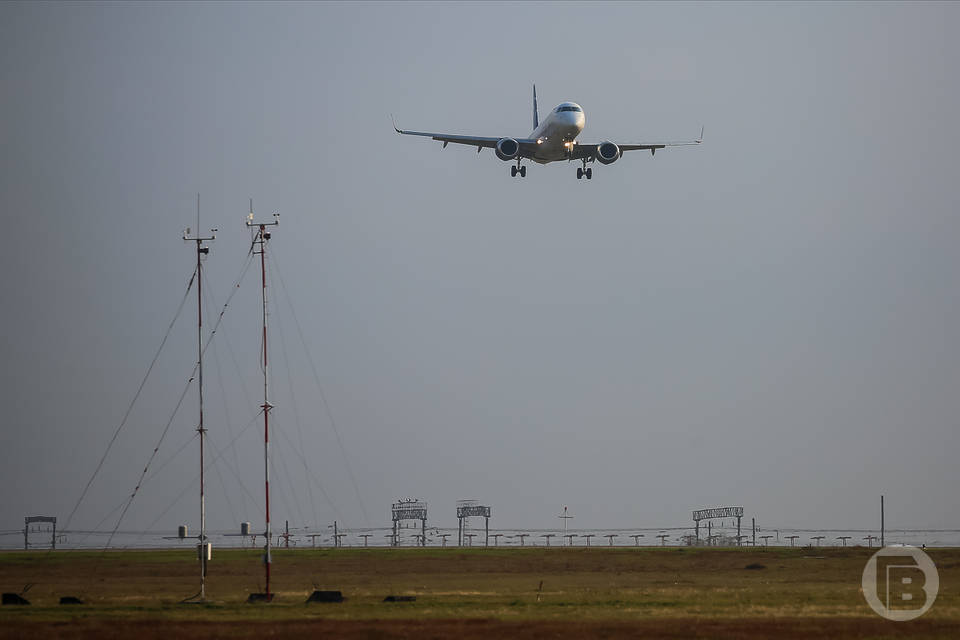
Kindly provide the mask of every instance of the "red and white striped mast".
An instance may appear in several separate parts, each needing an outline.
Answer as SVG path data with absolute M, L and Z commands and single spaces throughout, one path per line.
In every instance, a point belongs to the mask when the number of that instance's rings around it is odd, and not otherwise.
M 273 408 L 268 399 L 268 354 L 267 331 L 267 298 L 266 291 L 267 287 L 265 261 L 266 242 L 271 238 L 271 234 L 266 227 L 278 225 L 279 214 L 274 213 L 272 222 L 254 222 L 252 198 L 250 204 L 250 210 L 247 221 L 247 227 L 256 228 L 254 243 L 260 247 L 258 252 L 261 257 L 262 322 L 262 364 L 264 397 L 262 406 L 264 419 L 265 505 L 265 536 L 266 542 L 264 559 L 265 569 L 265 588 L 264 599 L 268 602 L 272 601 L 273 595 L 270 590 L 271 564 L 271 539 L 272 535 L 270 519 L 270 480 L 269 435 L 269 412 Z

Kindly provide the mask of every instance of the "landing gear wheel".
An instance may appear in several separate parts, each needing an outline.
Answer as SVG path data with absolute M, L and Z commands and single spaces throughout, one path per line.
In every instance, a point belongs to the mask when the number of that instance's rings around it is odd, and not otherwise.
M 515 166 L 511 166 L 511 177 L 516 177 L 518 170 L 519 169 Z
M 585 169 L 584 174 L 588 180 L 592 179 L 592 168 L 589 168 Z
M 523 166 L 519 168 L 519 173 L 521 177 L 525 177 L 526 172 L 526 168 L 527 167 Z
M 583 178 L 584 172 L 582 168 L 577 168 L 577 179 L 579 180 Z

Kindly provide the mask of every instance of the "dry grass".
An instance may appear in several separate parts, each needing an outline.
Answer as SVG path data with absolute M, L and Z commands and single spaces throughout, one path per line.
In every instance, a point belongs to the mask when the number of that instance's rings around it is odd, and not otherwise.
M 28 607 L 4 606 L 0 612 L 0 637 L 65 635 L 93 637 L 230 636 L 328 634 L 334 637 L 634 637 L 640 634 L 662 637 L 895 637 L 910 636 L 960 638 L 960 550 L 930 550 L 940 570 L 940 594 L 934 608 L 918 621 L 897 624 L 880 619 L 867 607 L 860 592 L 860 576 L 871 551 L 864 549 L 696 549 L 654 548 L 399 549 L 278 550 L 274 557 L 276 603 L 269 605 L 246 605 L 246 594 L 262 589 L 262 568 L 257 550 L 216 550 L 208 579 L 209 606 L 185 606 L 177 603 L 197 591 L 198 566 L 190 551 L 0 553 L 0 588 L 18 592 L 26 583 L 35 583 L 26 596 L 34 603 Z M 343 604 L 303 604 L 312 588 L 340 589 L 348 599 Z M 380 602 L 388 594 L 416 595 L 417 602 L 390 604 Z M 57 605 L 60 595 L 79 595 L 88 605 L 71 607 Z M 764 569 L 746 570 L 749 564 L 764 564 Z

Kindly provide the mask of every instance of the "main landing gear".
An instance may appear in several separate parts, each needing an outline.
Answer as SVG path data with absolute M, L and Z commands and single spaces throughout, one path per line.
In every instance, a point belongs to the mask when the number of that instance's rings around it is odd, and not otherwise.
M 518 174 L 522 177 L 525 177 L 526 173 L 526 167 L 520 165 L 520 160 L 518 157 L 517 165 L 511 167 L 511 176 L 515 178 Z
M 587 168 L 586 166 L 587 162 L 586 159 L 582 159 L 583 166 L 577 169 L 577 180 L 581 179 L 585 176 L 588 180 L 592 179 L 592 168 Z

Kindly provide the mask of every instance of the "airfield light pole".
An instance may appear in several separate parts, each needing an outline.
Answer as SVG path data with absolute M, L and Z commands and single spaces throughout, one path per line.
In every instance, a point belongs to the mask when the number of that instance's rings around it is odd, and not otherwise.
M 357 536 L 360 537 L 364 539 L 364 548 L 368 547 L 368 540 L 371 536 L 371 534 L 361 534 Z
M 564 537 L 568 539 L 568 545 L 566 546 L 571 546 L 572 548 L 572 539 L 575 537 L 579 537 L 578 534 L 564 534 L 563 538 Z
M 523 533 L 525 534 L 518 534 L 513 537 L 521 539 L 520 540 L 520 545 L 521 547 L 525 546 L 524 542 L 525 541 L 523 540 L 531 534 L 527 534 Z
M 838 536 L 837 539 L 841 540 L 843 548 L 844 547 L 846 546 L 846 540 L 850 539 L 853 537 L 851 536 Z
M 863 539 L 868 541 L 868 548 L 872 548 L 872 543 L 873 541 L 878 539 L 878 537 L 873 535 L 869 535 L 863 538 Z
M 472 539 L 478 535 L 474 533 L 468 533 L 464 535 L 468 540 L 468 547 L 472 547 Z
M 801 536 L 795 535 L 791 535 L 789 536 L 785 536 L 785 538 L 790 540 L 791 544 L 791 547 L 795 546 L 795 540 Z
M 768 540 L 775 536 L 769 535 L 764 535 L 759 537 L 764 541 L 764 545 L 765 549 L 768 545 Z
M 820 541 L 826 537 L 822 535 L 818 535 L 820 536 L 814 536 L 810 539 L 815 540 L 816 540 L 817 546 L 818 547 L 820 547 L 821 542 Z
M 581 537 L 585 538 L 586 542 L 586 547 L 590 547 L 590 538 L 594 537 L 596 535 L 594 534 L 583 534 Z
M 610 547 L 614 546 L 614 538 L 618 537 L 618 535 L 616 534 L 605 534 L 605 536 L 603 536 L 608 538 L 609 545 Z
M 266 543 L 264 559 L 265 571 L 265 590 L 264 599 L 268 602 L 272 601 L 272 594 L 270 590 L 271 564 L 271 534 L 269 490 L 270 471 L 269 456 L 269 414 L 272 407 L 268 399 L 268 366 L 267 317 L 267 287 L 265 261 L 266 249 L 266 243 L 271 238 L 271 234 L 266 227 L 278 225 L 279 214 L 274 213 L 272 222 L 254 222 L 253 206 L 251 198 L 250 210 L 246 224 L 249 228 L 256 228 L 254 243 L 260 247 L 258 252 L 261 258 L 262 324 L 262 363 L 264 396 L 262 406 L 264 419 L 265 505 L 265 531 Z
M 630 537 L 634 538 L 635 542 L 635 546 L 639 546 L 639 538 L 644 537 L 645 537 L 644 534 L 632 534 Z
M 559 515 L 558 518 L 563 519 L 564 525 L 564 536 L 568 535 L 567 534 L 567 521 L 575 516 L 568 515 L 568 509 L 565 505 L 563 509 L 563 514 Z
M 498 547 L 498 542 L 499 538 L 503 536 L 505 534 L 500 533 L 496 533 L 494 534 L 489 534 L 488 538 L 489 537 L 491 537 L 494 539 L 495 547 Z
M 197 338 L 198 354 L 198 376 L 199 420 L 197 430 L 200 442 L 200 525 L 198 549 L 201 569 L 201 576 L 199 598 L 201 602 L 205 600 L 205 581 L 209 556 L 207 552 L 205 521 L 205 479 L 204 452 L 205 434 L 203 406 L 203 358 L 202 335 L 203 331 L 202 300 L 202 256 L 209 253 L 209 247 L 205 247 L 202 243 L 214 240 L 217 229 L 211 229 L 211 236 L 207 237 L 200 236 L 200 196 L 198 192 L 197 197 L 197 236 L 191 236 L 191 231 L 188 227 L 183 235 L 183 240 L 187 242 L 194 242 L 196 246 L 196 265 L 198 324 Z
M 667 538 L 668 539 L 669 535 L 667 534 L 660 534 L 656 536 L 656 537 L 661 540 L 661 546 L 665 546 L 665 542 Z
M 541 537 L 545 539 L 545 545 L 546 547 L 550 547 L 550 539 L 551 537 L 555 537 L 556 534 L 543 534 L 539 537 Z
M 439 534 L 439 537 L 443 540 L 441 545 L 444 549 L 447 545 L 447 538 L 452 536 L 451 535 L 453 534 Z

